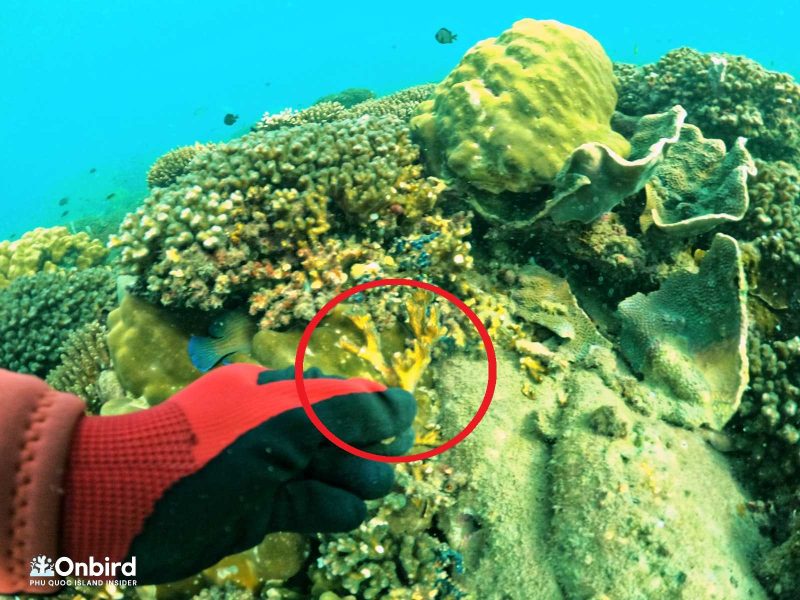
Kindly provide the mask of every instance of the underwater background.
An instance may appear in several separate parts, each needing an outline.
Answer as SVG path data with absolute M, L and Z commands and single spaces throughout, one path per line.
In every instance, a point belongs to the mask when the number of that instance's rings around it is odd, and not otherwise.
M 0 239 L 14 239 L 32 227 L 65 224 L 96 214 L 123 215 L 148 192 L 143 174 L 157 157 L 173 147 L 200 141 L 223 141 L 246 130 L 265 111 L 305 107 L 323 95 L 348 87 L 366 87 L 381 95 L 416 84 L 439 81 L 470 46 L 523 17 L 552 18 L 591 31 L 614 61 L 637 63 L 653 62 L 670 49 L 685 45 L 707 52 L 721 51 L 746 55 L 773 69 L 800 75 L 800 56 L 796 38 L 800 7 L 792 1 L 771 2 L 755 8 L 747 2 L 681 0 L 653 7 L 628 0 L 608 4 L 592 2 L 549 3 L 511 1 L 495 3 L 409 0 L 397 5 L 358 0 L 342 3 L 263 0 L 234 0 L 224 3 L 186 0 L 109 2 L 86 0 L 72 2 L 8 0 L 0 23 L 0 68 L 6 92 L 0 97 L 0 172 Z M 459 36 L 454 44 L 438 45 L 433 35 L 444 26 Z M 222 119 L 229 111 L 241 116 L 237 124 L 226 128 Z M 69 206 L 57 205 L 62 197 L 69 197 Z
M 487 347 L 472 325 L 481 322 L 494 346 L 498 373 L 492 406 L 468 438 L 443 454 L 397 466 L 392 492 L 368 503 L 367 517 L 357 529 L 337 534 L 268 533 L 261 543 L 175 582 L 133 588 L 68 586 L 58 598 L 405 600 L 796 600 L 800 594 L 800 355 L 800 46 L 796 33 L 800 7 L 793 3 L 676 2 L 665 4 L 402 3 L 148 2 L 8 3 L 0 27 L 4 81 L 0 243 L 0 368 L 36 375 L 56 389 L 81 396 L 88 415 L 125 415 L 157 406 L 222 364 L 248 361 L 274 370 L 291 365 L 304 327 L 331 298 L 356 284 L 389 278 L 418 279 L 458 296 L 475 314 L 473 322 L 443 298 L 401 286 L 358 294 L 329 314 L 314 333 L 304 363 L 334 376 L 367 378 L 415 394 L 414 453 L 432 451 L 463 430 L 487 388 Z

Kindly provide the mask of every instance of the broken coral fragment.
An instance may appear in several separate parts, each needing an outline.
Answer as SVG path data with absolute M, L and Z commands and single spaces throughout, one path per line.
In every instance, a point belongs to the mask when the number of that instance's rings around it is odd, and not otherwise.
M 558 350 L 568 362 L 580 359 L 587 355 L 593 345 L 608 346 L 608 342 L 597 330 L 588 315 L 580 308 L 567 281 L 550 273 L 539 266 L 528 265 L 519 272 L 518 287 L 511 293 L 515 304 L 514 313 L 523 320 L 547 329 L 564 341 Z
M 707 425 L 715 429 L 721 429 L 736 411 L 748 380 L 746 289 L 739 247 L 735 239 L 719 233 L 701 262 L 697 273 L 679 272 L 666 279 L 659 290 L 646 295 L 639 293 L 621 302 L 618 310 L 622 326 L 620 341 L 621 350 L 633 368 L 645 376 L 645 382 L 655 389 L 663 405 L 656 410 L 667 420 L 688 426 Z

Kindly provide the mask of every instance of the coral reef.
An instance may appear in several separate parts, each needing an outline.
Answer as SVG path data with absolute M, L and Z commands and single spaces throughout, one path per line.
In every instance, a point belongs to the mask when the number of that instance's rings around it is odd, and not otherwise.
M 38 228 L 24 234 L 16 242 L 0 241 L 0 288 L 7 286 L 11 281 L 21 276 L 66 269 L 82 269 L 102 264 L 108 253 L 101 241 L 92 238 L 85 232 L 70 234 L 65 226 L 48 228 Z
M 158 158 L 151 167 L 147 174 L 147 183 L 150 188 L 166 187 L 172 184 L 182 175 L 186 172 L 189 164 L 193 158 L 202 152 L 213 150 L 215 144 L 202 144 L 198 142 L 192 145 L 183 146 L 171 150 Z
M 725 54 L 702 53 L 690 48 L 681 48 L 668 52 L 656 63 L 639 67 L 631 65 L 615 65 L 619 82 L 619 101 L 616 109 L 631 115 L 641 115 L 664 111 L 677 104 L 682 105 L 688 112 L 687 122 L 697 125 L 706 136 L 722 139 L 730 148 L 740 135 L 749 139 L 748 146 L 755 156 L 762 159 L 800 161 L 800 86 L 787 74 L 768 71 L 756 62 L 744 57 Z
M 661 390 L 660 396 L 669 400 L 667 405 L 656 412 L 671 422 L 691 426 L 707 425 L 720 430 L 736 411 L 748 380 L 747 348 L 748 316 L 746 308 L 746 287 L 739 247 L 734 238 L 718 233 L 702 261 L 698 273 L 678 272 L 666 279 L 659 290 L 646 295 L 639 293 L 620 303 L 619 310 L 622 326 L 619 343 L 622 352 L 635 370 L 645 375 L 646 382 Z
M 741 223 L 728 228 L 730 233 L 741 240 L 748 241 L 756 256 L 756 262 L 753 266 L 754 274 L 751 278 L 751 285 L 755 285 L 752 292 L 774 309 L 785 310 L 791 306 L 796 310 L 800 305 L 795 283 L 800 276 L 800 172 L 791 164 L 783 161 L 769 162 L 756 160 L 758 173 L 748 181 L 751 209 Z
M 329 102 L 337 102 L 347 109 L 368 100 L 375 98 L 375 94 L 371 90 L 364 88 L 348 88 L 339 92 L 329 94 L 318 99 L 313 105 Z
M 168 312 L 128 293 L 119 306 L 108 315 L 108 343 L 115 372 L 123 388 L 135 397 L 142 397 L 151 405 L 161 402 L 202 375 L 191 363 L 188 352 L 189 337 L 199 325 L 195 319 Z
M 630 160 L 623 159 L 605 145 L 589 142 L 576 149 L 556 178 L 554 195 L 533 221 L 549 216 L 556 224 L 571 221 L 590 223 L 642 189 L 646 191 L 647 204 L 640 221 L 644 232 L 652 225 L 671 235 L 687 237 L 704 233 L 722 224 L 741 220 L 749 205 L 747 179 L 756 174 L 756 168 L 744 144 L 744 138 L 737 138 L 733 148 L 726 152 L 723 141 L 706 139 L 695 126 L 684 124 L 686 113 L 679 105 L 664 113 L 644 116 L 637 122 L 631 142 Z
M 454 478 L 452 470 L 433 460 L 398 468 L 396 489 L 382 500 L 371 503 L 370 518 L 355 530 L 346 534 L 320 536 L 319 556 L 309 572 L 312 582 L 312 593 L 322 598 L 339 598 L 339 594 L 353 594 L 365 600 L 382 599 L 440 598 L 444 600 L 455 600 L 465 597 L 452 577 L 461 571 L 460 555 L 430 532 L 435 514 L 452 503 L 450 493 L 461 483 Z
M 39 272 L 33 275 L 15 278 L 7 287 L 0 289 L 0 367 L 24 373 L 30 373 L 43 377 L 58 364 L 62 348 L 71 333 L 86 324 L 104 317 L 116 304 L 116 274 L 109 269 L 102 267 L 91 267 L 74 271 Z
M 266 113 L 258 123 L 254 126 L 254 130 L 270 130 L 301 125 L 309 123 L 320 123 L 349 118 L 357 118 L 366 115 L 376 116 L 393 115 L 405 121 L 409 119 L 416 109 L 419 103 L 431 95 L 435 86 L 431 84 L 424 84 L 401 90 L 387 96 L 369 99 L 349 106 L 344 102 L 337 100 L 336 94 L 322 99 L 310 107 L 299 111 L 288 109 L 274 114 Z
M 101 374 L 111 368 L 111 357 L 106 339 L 107 329 L 100 321 L 93 321 L 72 332 L 67 338 L 62 349 L 59 365 L 50 371 L 47 376 L 47 382 L 55 389 L 75 394 L 85 400 L 89 413 L 98 414 L 105 400 L 100 381 Z
M 730 429 L 735 435 L 735 443 L 738 449 L 746 453 L 749 461 L 748 470 L 758 481 L 762 488 L 770 491 L 800 482 L 800 415 L 797 410 L 800 399 L 800 336 L 784 340 L 772 340 L 754 332 L 749 343 L 750 371 L 750 385 L 742 400 L 741 408 Z
M 436 173 L 451 174 L 481 189 L 496 193 L 506 191 L 525 192 L 550 183 L 575 148 L 588 141 L 604 143 L 623 156 L 628 152 L 628 142 L 610 128 L 610 120 L 617 100 L 611 63 L 599 43 L 584 31 L 555 22 L 523 19 L 498 37 L 481 41 L 466 53 L 457 67 L 437 86 L 433 98 L 420 105 L 418 115 L 412 119 L 412 127 L 423 145 L 427 162 Z
M 392 116 L 306 125 L 269 132 L 252 133 L 194 158 L 191 170 L 168 189 L 155 189 L 138 210 L 127 217 L 110 245 L 121 248 L 121 264 L 128 272 L 140 276 L 148 299 L 164 304 L 212 310 L 220 308 L 230 299 L 249 296 L 250 314 L 263 315 L 262 328 L 288 324 L 295 319 L 310 318 L 331 294 L 341 289 L 355 265 L 387 264 L 383 241 L 429 229 L 444 240 L 470 231 L 448 232 L 449 220 L 427 216 L 443 188 L 440 181 L 422 176 L 417 147 L 410 141 L 408 127 Z M 453 264 L 439 266 L 443 273 L 470 267 L 465 254 L 452 255 Z

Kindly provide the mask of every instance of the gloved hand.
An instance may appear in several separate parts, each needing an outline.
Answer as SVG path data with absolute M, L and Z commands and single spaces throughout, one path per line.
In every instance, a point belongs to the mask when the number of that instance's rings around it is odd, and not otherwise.
M 255 546 L 268 531 L 333 532 L 355 529 L 365 519 L 365 500 L 387 494 L 393 482 L 393 469 L 387 464 L 365 460 L 346 453 L 327 441 L 307 418 L 297 397 L 292 369 L 271 372 L 252 364 L 236 364 L 213 370 L 159 406 L 143 412 L 113 417 L 86 417 L 79 422 L 72 444 L 65 486 L 63 554 L 75 560 L 128 560 L 135 555 L 139 584 L 175 581 L 200 571 L 227 555 Z M 314 369 L 305 375 L 306 390 L 318 416 L 332 432 L 353 446 L 384 454 L 404 454 L 413 443 L 412 421 L 417 407 L 411 394 L 365 380 L 329 378 Z

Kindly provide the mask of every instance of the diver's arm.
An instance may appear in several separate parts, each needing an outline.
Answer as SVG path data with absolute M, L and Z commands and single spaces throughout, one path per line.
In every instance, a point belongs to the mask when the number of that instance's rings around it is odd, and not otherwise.
M 0 594 L 55 591 L 53 587 L 28 585 L 32 559 L 41 555 L 54 559 L 58 556 L 61 525 L 61 505 L 63 497 L 63 478 L 68 459 L 72 434 L 76 424 L 82 417 L 85 405 L 80 399 L 73 395 L 53 390 L 37 377 L 19 374 L 0 369 Z
M 256 545 L 268 532 L 293 531 L 304 533 L 346 531 L 359 526 L 366 514 L 364 500 L 385 495 L 391 488 L 394 473 L 388 464 L 360 459 L 333 446 L 313 426 L 298 401 L 292 369 L 267 372 L 255 364 L 236 364 L 215 369 L 156 407 L 135 413 L 108 417 L 80 416 L 84 406 L 77 397 L 53 391 L 36 378 L 3 372 L 0 418 L 4 470 L 0 470 L 0 521 L 4 554 L 0 564 L 0 593 L 43 592 L 49 588 L 29 586 L 30 561 L 39 553 L 54 559 L 62 555 L 78 562 L 100 561 L 135 564 L 135 573 L 114 573 L 110 579 L 136 579 L 139 584 L 169 582 L 194 574 L 228 555 Z M 305 375 L 305 387 L 317 414 L 343 441 L 374 452 L 399 455 L 413 444 L 412 422 L 417 407 L 411 394 L 362 379 L 330 378 L 313 369 Z M 397 440 L 387 447 L 381 441 L 390 438 Z M 12 521 L 1 521 L 13 509 Z

